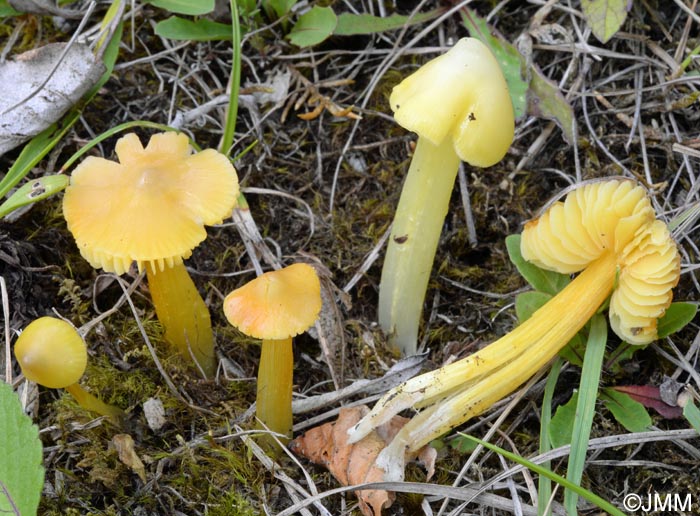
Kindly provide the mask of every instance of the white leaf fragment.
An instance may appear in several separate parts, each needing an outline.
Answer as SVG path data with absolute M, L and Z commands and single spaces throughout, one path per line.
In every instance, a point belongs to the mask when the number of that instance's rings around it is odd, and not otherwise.
M 0 63 L 0 82 L 3 86 L 3 93 L 0 97 L 0 155 L 16 147 L 36 135 L 61 118 L 89 89 L 95 85 L 105 70 L 103 63 L 98 61 L 86 45 L 74 43 L 66 50 L 66 43 L 54 43 L 18 55 L 13 60 Z

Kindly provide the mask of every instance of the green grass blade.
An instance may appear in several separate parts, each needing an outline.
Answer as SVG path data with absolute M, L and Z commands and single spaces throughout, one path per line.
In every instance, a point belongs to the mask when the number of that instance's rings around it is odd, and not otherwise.
M 574 484 L 579 484 L 583 473 L 590 434 L 594 414 L 607 338 L 608 329 L 605 317 L 597 313 L 591 320 L 591 326 L 588 339 L 581 376 L 578 401 L 576 409 L 576 417 L 574 421 L 570 454 L 567 472 L 567 480 Z M 578 514 L 576 507 L 578 494 L 574 491 L 569 490 L 565 492 L 564 505 L 569 515 L 574 516 Z
M 0 183 L 0 197 L 4 197 L 18 182 L 22 180 L 35 165 L 49 152 L 52 147 L 52 137 L 58 128 L 57 124 L 53 124 L 34 137 L 25 145 L 17 158 Z
M 544 454 L 551 450 L 551 442 L 548 431 L 552 416 L 552 403 L 554 392 L 563 362 L 561 358 L 557 357 L 553 363 L 545 386 L 542 405 L 540 432 L 539 453 Z M 544 510 L 548 503 L 552 493 L 551 482 L 551 478 L 540 474 L 538 482 L 538 516 L 545 516 Z M 541 465 L 546 468 L 550 468 L 550 461 L 546 461 Z
M 230 92 L 229 103 L 227 109 L 223 135 L 219 147 L 219 151 L 227 156 L 229 155 L 233 142 L 237 117 L 241 70 L 241 47 L 240 24 L 238 9 L 237 4 L 237 0 L 230 0 L 230 4 L 232 21 L 232 47 L 233 51 L 232 62 L 232 67 L 229 88 Z
M 0 218 L 21 207 L 38 201 L 46 198 L 64 189 L 68 184 L 69 178 L 62 174 L 55 174 L 41 177 L 35 180 L 27 182 L 15 192 L 4 202 L 0 206 Z
M 520 456 L 510 452 L 495 445 L 481 440 L 472 436 L 460 433 L 464 437 L 474 441 L 488 449 L 505 457 L 527 468 L 541 476 L 545 476 L 551 480 L 559 484 L 568 491 L 574 492 L 595 505 L 612 516 L 624 516 L 626 515 L 610 503 L 597 495 L 571 482 L 565 478 L 540 465 L 534 463 Z
M 700 434 L 700 409 L 694 404 L 693 400 L 689 400 L 685 406 L 683 412 L 684 416 L 695 430 Z

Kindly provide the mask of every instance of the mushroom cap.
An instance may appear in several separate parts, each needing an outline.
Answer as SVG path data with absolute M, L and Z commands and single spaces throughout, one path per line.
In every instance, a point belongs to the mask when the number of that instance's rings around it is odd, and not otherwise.
M 504 76 L 496 59 L 486 45 L 474 38 L 462 38 L 447 52 L 428 62 L 393 88 L 390 98 L 390 104 L 396 120 L 401 126 L 438 145 L 447 137 L 452 138 L 455 151 L 461 160 L 480 167 L 488 167 L 500 161 L 508 150 L 514 135 L 514 116 L 512 103 Z
M 63 388 L 76 383 L 84 373 L 87 363 L 87 352 L 85 342 L 74 327 L 65 321 L 51 317 L 42 317 L 30 323 L 22 332 L 15 343 L 14 350 L 18 362 L 25 377 L 29 380 L 49 388 Z
M 93 267 L 120 274 L 125 272 L 135 260 L 140 270 L 147 264 L 155 271 L 179 263 L 190 255 L 193 248 L 206 238 L 204 226 L 220 223 L 234 208 L 239 192 L 237 174 L 227 157 L 211 149 L 193 154 L 186 135 L 172 132 L 153 135 L 145 149 L 135 134 L 128 134 L 119 139 L 115 148 L 119 163 L 96 157 L 88 157 L 72 173 L 70 184 L 65 191 L 63 206 L 64 216 L 82 254 Z
M 636 238 L 628 244 L 621 254 L 618 284 L 611 297 L 609 312 L 611 326 L 616 334 L 631 344 L 644 345 L 657 339 L 657 322 L 672 302 L 672 288 L 677 285 L 680 275 L 680 258 L 677 247 L 665 223 L 655 220 L 638 232 Z
M 542 268 L 565 274 L 579 272 L 609 249 L 618 254 L 634 238 L 638 229 L 654 220 L 655 214 L 644 188 L 630 180 L 609 180 L 601 182 L 589 183 L 570 192 L 565 201 L 556 202 L 538 218 L 526 224 L 521 242 L 521 250 L 523 258 Z
M 648 344 L 657 338 L 657 321 L 665 312 L 672 300 L 672 289 L 678 282 L 680 274 L 680 259 L 676 245 L 666 225 L 655 218 L 654 211 L 644 188 L 631 180 L 609 180 L 585 185 L 571 192 L 563 202 L 557 202 L 536 220 L 527 223 L 522 234 L 521 251 L 523 258 L 545 269 L 567 274 L 578 272 L 606 252 L 614 252 L 619 270 L 617 283 L 610 300 L 609 312 L 611 327 L 620 338 L 632 344 Z
M 321 308 L 320 281 L 314 268 L 308 264 L 297 263 L 276 271 L 267 272 L 227 295 L 224 301 L 224 312 L 228 321 L 246 335 L 259 339 L 272 340 L 279 340 L 292 337 L 305 331 L 311 327 L 317 318 Z

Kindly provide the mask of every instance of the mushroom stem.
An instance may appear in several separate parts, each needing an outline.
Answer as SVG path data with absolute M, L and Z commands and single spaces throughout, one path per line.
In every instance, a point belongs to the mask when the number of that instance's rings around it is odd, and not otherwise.
M 515 390 L 554 357 L 591 318 L 612 292 L 617 272 L 616 254 L 609 251 L 597 258 L 567 286 L 513 331 L 474 354 L 457 362 L 415 378 L 388 392 L 375 406 L 370 413 L 351 430 L 350 442 L 357 442 L 374 428 L 408 407 L 433 405 L 412 418 L 397 435 L 385 454 L 387 471 L 403 471 L 403 451 L 415 451 L 451 428 L 483 412 L 497 401 Z
M 166 266 L 161 270 L 155 271 L 151 264 L 146 267 L 149 286 L 157 316 L 165 330 L 165 339 L 174 346 L 183 357 L 190 357 L 200 366 L 206 377 L 212 377 L 216 371 L 216 364 L 214 348 L 214 341 L 209 311 L 186 269 L 184 264 L 181 262 L 170 267 Z
M 258 374 L 256 412 L 258 419 L 270 430 L 288 437 L 280 440 L 286 444 L 292 435 L 292 408 L 293 354 L 292 338 L 276 340 L 262 339 L 262 348 Z M 269 442 L 275 442 L 271 438 Z
M 444 138 L 438 146 L 423 137 L 419 137 L 403 188 L 395 216 L 383 267 L 379 292 L 378 321 L 385 333 L 390 336 L 390 342 L 396 346 L 406 355 L 416 354 L 418 329 L 426 291 L 442 227 L 446 216 L 460 161 L 451 138 Z
M 73 384 L 66 387 L 66 389 L 76 400 L 80 406 L 86 410 L 105 416 L 113 418 L 118 418 L 124 415 L 124 412 L 118 408 L 107 404 L 100 400 L 80 386 L 77 382 Z

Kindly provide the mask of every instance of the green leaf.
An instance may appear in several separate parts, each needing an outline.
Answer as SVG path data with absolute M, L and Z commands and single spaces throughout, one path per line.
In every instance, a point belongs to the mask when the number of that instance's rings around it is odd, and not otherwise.
M 516 296 L 515 305 L 516 314 L 521 324 L 528 319 L 540 308 L 546 303 L 554 297 L 550 294 L 538 291 L 528 291 L 520 294 Z
M 593 33 L 601 43 L 606 43 L 620 28 L 625 21 L 627 16 L 628 4 L 633 5 L 627 0 L 581 0 L 581 5 L 584 16 L 590 26 Z
M 562 358 L 566 360 L 570 363 L 579 367 L 583 365 L 583 358 L 585 354 L 586 342 L 584 337 L 579 331 L 558 354 Z
M 488 449 L 497 453 L 525 467 L 538 474 L 546 477 L 556 482 L 562 486 L 568 491 L 572 491 L 609 514 L 613 516 L 625 516 L 625 514 L 608 502 L 595 494 L 575 484 L 546 468 L 522 457 L 495 445 L 465 434 L 460 434 L 469 439 L 471 439 Z
M 195 20 L 191 20 L 174 16 L 157 23 L 155 27 L 155 33 L 159 36 L 174 40 L 211 41 L 232 39 L 232 30 L 231 25 L 219 23 L 205 18 Z
M 23 14 L 18 11 L 12 8 L 6 0 L 0 0 L 0 18 L 14 16 Z
M 42 446 L 38 436 L 38 428 L 23 411 L 18 398 L 9 385 L 0 381 L 0 451 L 0 498 L 0 514 L 12 514 L 33 515 L 37 513 L 44 477 Z
M 634 400 L 628 395 L 613 389 L 606 388 L 601 391 L 600 397 L 603 403 L 617 421 L 630 432 L 642 432 L 647 430 L 652 423 L 652 420 L 644 406 L 639 402 Z
M 262 4 L 265 11 L 270 18 L 277 19 L 281 18 L 290 12 L 291 8 L 296 4 L 296 0 L 263 0 Z
M 148 0 L 148 3 L 154 6 L 168 11 L 174 13 L 195 16 L 207 14 L 213 11 L 215 7 L 215 0 Z
M 552 448 L 557 448 L 571 443 L 571 439 L 574 420 L 576 416 L 576 406 L 578 402 L 578 393 L 576 390 L 570 399 L 564 405 L 560 405 L 556 410 L 549 427 L 549 435 Z
M 694 404 L 693 400 L 689 400 L 682 411 L 684 416 L 695 430 L 700 434 L 700 409 Z
M 635 352 L 645 348 L 647 346 L 641 345 L 632 345 L 623 341 L 618 346 L 614 351 L 610 353 L 606 365 L 606 369 L 610 374 L 615 375 L 619 374 L 623 369 L 623 363 L 626 361 L 631 360 Z
M 66 175 L 60 174 L 41 177 L 28 182 L 17 190 L 10 198 L 0 205 L 0 217 L 2 217 L 18 208 L 38 201 L 46 198 L 62 190 L 68 185 L 69 179 Z
M 680 330 L 693 320 L 699 307 L 696 303 L 682 302 L 674 302 L 669 306 L 664 315 L 658 321 L 657 333 L 659 338 L 664 338 Z
M 566 275 L 544 270 L 526 261 L 522 256 L 520 252 L 521 235 L 517 234 L 506 237 L 506 245 L 510 259 L 523 277 L 534 289 L 548 294 L 555 295 L 561 290 L 570 282 L 570 278 Z
M 463 10 L 462 19 L 471 36 L 478 39 L 487 45 L 498 61 L 507 83 L 513 105 L 515 118 L 519 120 L 525 113 L 527 102 L 526 96 L 528 88 L 528 83 L 524 78 L 524 59 L 514 46 L 500 38 L 492 36 L 487 23 L 470 10 Z
M 538 291 L 528 291 L 520 294 L 516 296 L 515 304 L 516 314 L 521 324 L 528 319 L 540 308 L 547 302 L 552 299 L 553 295 Z M 566 346 L 559 351 L 558 355 L 572 364 L 580 366 L 583 362 L 583 358 L 585 350 L 585 341 L 579 332 L 572 338 Z
M 347 36 L 365 34 L 372 34 L 401 28 L 405 26 L 410 26 L 421 23 L 435 18 L 445 11 L 438 9 L 427 12 L 417 13 L 414 17 L 394 14 L 386 17 L 380 17 L 367 14 L 361 14 L 343 13 L 338 15 L 337 24 L 334 34 L 340 36 Z
M 329 37 L 335 30 L 337 23 L 337 18 L 332 8 L 315 6 L 300 17 L 290 32 L 287 36 L 291 43 L 300 47 L 307 47 L 320 43 Z
M 450 441 L 449 446 L 458 453 L 463 455 L 467 455 L 472 453 L 479 445 L 471 439 L 465 437 L 465 436 L 459 434 Z

